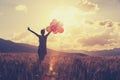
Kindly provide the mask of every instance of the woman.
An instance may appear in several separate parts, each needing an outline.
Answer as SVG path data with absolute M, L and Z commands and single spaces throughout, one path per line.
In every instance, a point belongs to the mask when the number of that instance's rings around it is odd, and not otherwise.
M 45 29 L 43 29 L 39 32 L 41 32 L 41 35 L 38 34 L 32 30 L 28 27 L 28 30 L 34 34 L 39 38 L 39 43 L 38 52 L 40 64 L 42 60 L 43 61 L 45 56 L 47 53 L 47 47 L 46 49 L 47 45 L 46 47 L 47 39 L 48 35 L 52 32 L 48 32 L 45 36 Z

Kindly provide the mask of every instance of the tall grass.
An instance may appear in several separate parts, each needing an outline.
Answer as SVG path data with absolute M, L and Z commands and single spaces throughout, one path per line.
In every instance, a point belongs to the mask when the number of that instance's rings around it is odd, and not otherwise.
M 1 53 L 0 56 L 0 80 L 44 80 L 46 76 L 46 72 L 47 74 L 49 72 L 50 60 L 53 59 L 54 59 L 53 71 L 57 73 L 56 80 L 120 80 L 120 57 L 92 57 L 88 56 L 82 57 L 80 56 L 64 55 L 46 56 L 45 60 L 43 61 L 41 65 L 39 64 L 37 54 L 28 54 L 24 53 L 20 54 L 14 53 L 9 54 Z

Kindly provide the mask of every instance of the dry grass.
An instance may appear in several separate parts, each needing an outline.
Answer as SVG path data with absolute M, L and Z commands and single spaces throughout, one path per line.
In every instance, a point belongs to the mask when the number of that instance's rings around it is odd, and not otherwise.
M 44 80 L 45 74 L 48 73 L 49 69 L 49 66 L 51 59 L 54 60 L 53 70 L 58 73 L 57 74 L 56 80 L 120 80 L 120 57 L 92 57 L 88 56 L 84 57 L 78 56 L 64 55 L 46 56 L 45 60 L 43 61 L 42 65 L 37 66 L 39 64 L 37 60 L 38 59 L 37 54 L 33 54 L 21 53 L 22 54 L 13 53 L 9 54 L 1 53 L 0 56 L 0 80 Z

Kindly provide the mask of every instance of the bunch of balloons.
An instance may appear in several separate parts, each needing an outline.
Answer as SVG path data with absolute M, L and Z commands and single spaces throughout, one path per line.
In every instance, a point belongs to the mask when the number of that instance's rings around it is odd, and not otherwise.
M 60 21 L 58 21 L 55 19 L 54 18 L 50 24 L 46 29 L 47 32 L 53 32 L 55 34 L 59 33 L 63 33 L 64 32 L 63 25 Z

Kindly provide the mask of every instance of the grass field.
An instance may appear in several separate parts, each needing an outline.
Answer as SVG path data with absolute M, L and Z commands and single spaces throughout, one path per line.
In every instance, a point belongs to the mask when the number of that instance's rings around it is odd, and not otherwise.
M 120 80 L 120 57 L 93 57 L 87 56 L 81 57 L 81 56 L 63 55 L 52 55 L 46 56 L 45 60 L 43 61 L 41 65 L 39 65 L 37 54 L 31 54 L 23 53 L 19 54 L 15 53 L 8 54 L 4 53 L 1 53 L 0 56 L 0 80 Z M 52 76 L 56 78 L 57 79 L 48 79 L 45 77 L 53 78 L 50 76 L 46 76 L 46 73 L 47 75 L 52 67 L 52 71 L 55 72 L 55 76 Z

